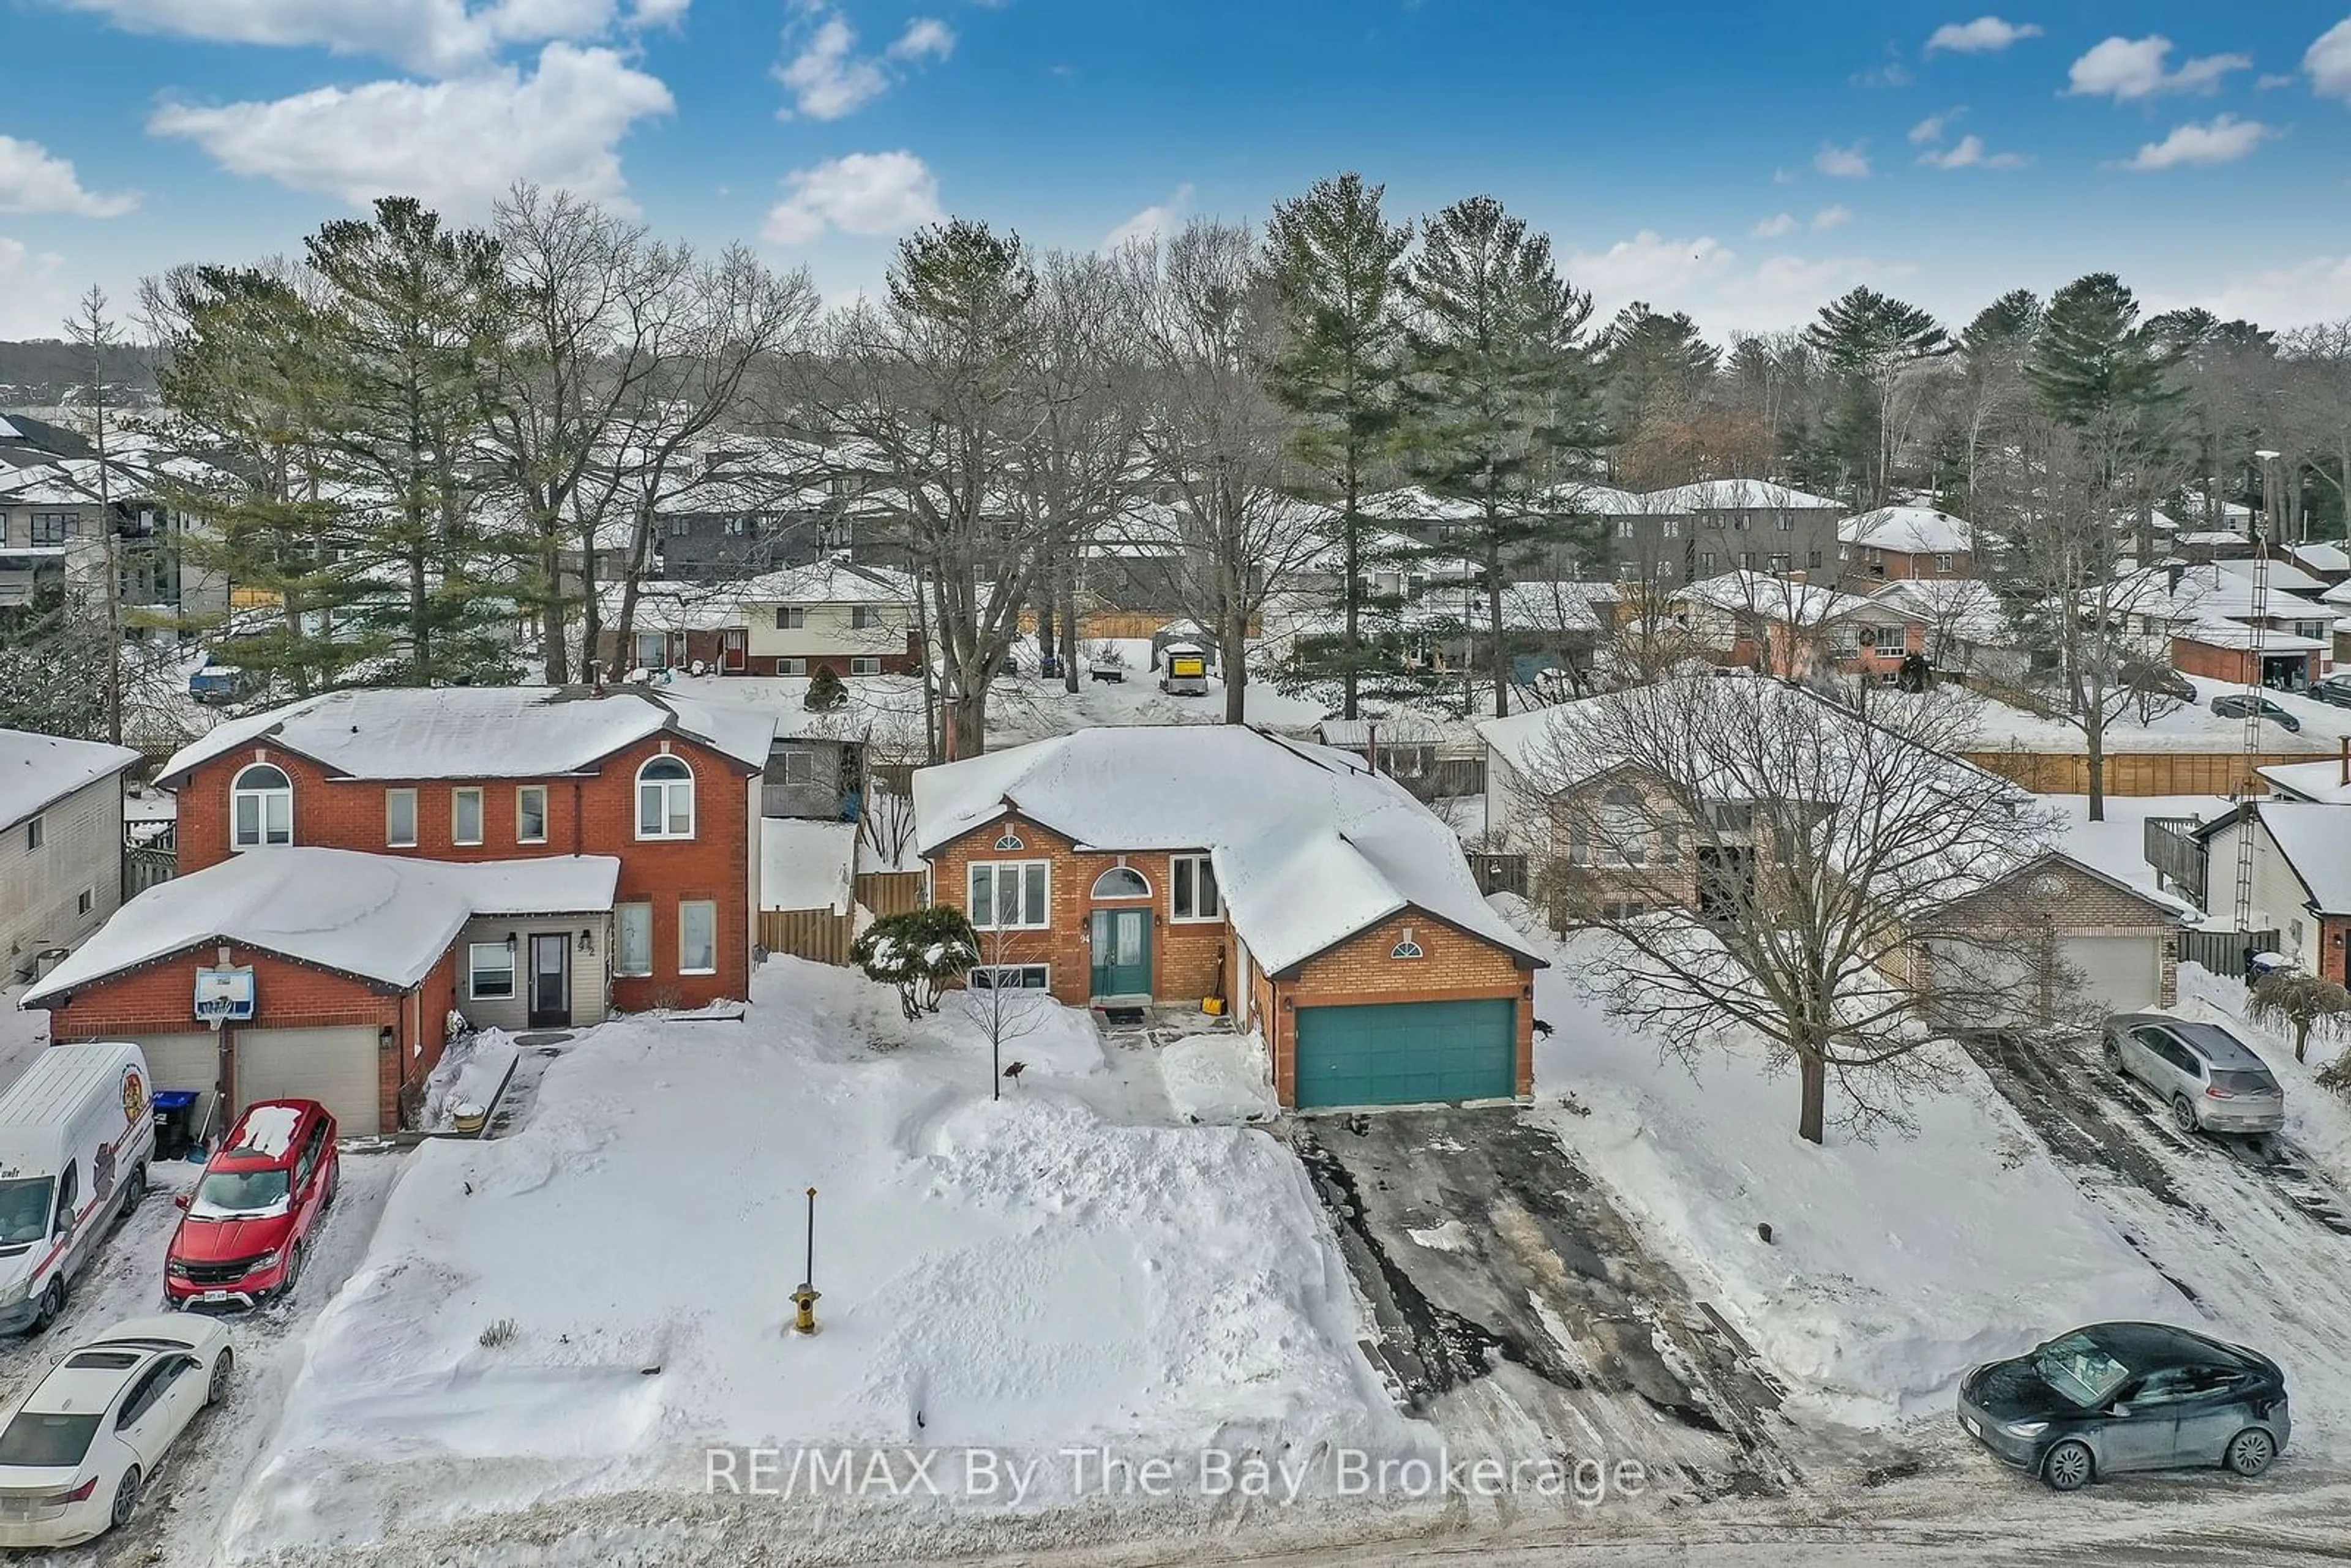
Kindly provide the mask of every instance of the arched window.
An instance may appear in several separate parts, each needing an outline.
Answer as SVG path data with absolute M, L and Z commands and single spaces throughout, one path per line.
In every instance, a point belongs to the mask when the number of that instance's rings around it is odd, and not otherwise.
M 256 762 L 238 771 L 232 783 L 233 849 L 291 845 L 293 840 L 291 780 L 285 771 L 274 765 Z
M 1115 866 L 1102 873 L 1092 886 L 1092 896 L 1096 899 L 1117 899 L 1146 897 L 1150 895 L 1150 888 L 1145 879 L 1133 868 Z
M 692 771 L 683 760 L 664 754 L 646 761 L 637 775 L 638 810 L 637 835 L 639 839 L 689 839 L 695 836 L 695 788 Z
M 1599 860 L 1602 864 L 1639 865 L 1646 861 L 1646 817 L 1639 792 L 1627 785 L 1610 788 L 1604 796 L 1599 825 L 1600 850 Z

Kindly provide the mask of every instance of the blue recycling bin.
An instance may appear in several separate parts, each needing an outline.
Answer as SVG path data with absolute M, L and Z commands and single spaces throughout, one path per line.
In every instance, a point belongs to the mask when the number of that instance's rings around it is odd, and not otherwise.
M 186 1158 L 194 1137 L 193 1124 L 201 1092 L 190 1090 L 161 1090 L 152 1096 L 156 1156 L 162 1159 Z

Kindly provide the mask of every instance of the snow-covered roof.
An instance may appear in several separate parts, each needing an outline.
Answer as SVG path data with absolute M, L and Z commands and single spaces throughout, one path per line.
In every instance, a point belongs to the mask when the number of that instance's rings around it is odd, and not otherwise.
M 2180 545 L 2208 547 L 2250 544 L 2250 539 L 2242 533 L 2238 531 L 2202 529 L 2175 533 L 2174 542 Z
M 128 747 L 11 729 L 0 729 L 0 827 L 12 826 L 62 798 L 102 778 L 120 773 L 141 760 L 140 753 Z
M 172 783 L 203 762 L 239 748 L 265 743 L 308 758 L 347 778 L 387 780 L 555 776 L 588 770 L 607 755 L 664 731 L 693 737 L 754 768 L 765 768 L 774 732 L 773 714 L 630 685 L 598 694 L 584 688 L 518 687 L 354 688 L 326 693 L 277 708 L 225 721 L 169 758 L 158 780 Z
M 2172 630 L 2174 638 L 2209 646 L 2240 650 L 2254 650 L 2273 653 L 2327 652 L 2331 646 L 2330 643 L 2272 628 L 2249 626 L 2236 621 L 2203 619 Z
M 1972 532 L 1968 521 L 1929 507 L 1896 506 L 1879 508 L 1847 518 L 1838 525 L 1840 542 L 1907 553 L 1965 553 L 1972 549 Z
M 1678 600 L 1707 605 L 1727 612 L 1755 615 L 1806 627 L 1868 611 L 1871 601 L 1828 587 L 1750 570 L 1737 570 L 1689 583 L 1674 597 Z
M 2304 800 L 2351 806 L 2351 770 L 2339 757 L 2320 760 L 2263 766 L 2257 770 L 2283 794 Z
M 1480 504 L 1468 498 L 1438 497 L 1421 486 L 1408 486 L 1363 497 L 1358 507 L 1363 516 L 1395 522 L 1440 522 L 1474 520 L 1484 516 Z
M 1907 613 L 1972 642 L 1988 643 L 2007 637 L 2011 628 L 1997 595 L 1983 581 L 1968 578 L 1890 580 L 1868 596 L 1870 602 Z
M 822 909 L 846 915 L 852 900 L 854 861 L 858 830 L 852 823 L 799 819 L 764 818 L 760 821 L 761 841 L 760 908 L 778 911 Z
M 2351 573 L 2351 551 L 2339 544 L 2319 541 L 2313 541 L 2286 547 L 2285 552 L 2293 557 L 2301 567 L 2311 572 L 2337 574 Z
M 611 856 L 557 856 L 525 860 L 456 863 L 324 848 L 291 847 L 250 852 L 148 889 L 128 903 L 98 932 L 25 995 L 26 1007 L 143 964 L 214 943 L 255 949 L 404 989 L 430 973 L 469 919 L 480 915 L 547 915 L 598 912 L 611 908 L 621 862 Z
M 1636 510 L 1655 513 L 1719 510 L 1843 509 L 1839 502 L 1768 481 L 1750 479 L 1708 480 L 1650 492 L 1637 497 Z
M 1552 486 L 1543 493 L 1546 502 L 1558 509 L 1607 517 L 1641 515 L 1646 509 L 1642 497 L 1625 490 L 1582 480 L 1569 480 Z
M 2266 582 L 2273 593 L 2280 592 L 2306 596 L 2317 596 L 2327 591 L 2329 584 L 2295 563 L 2273 555 L 2266 563 Z M 2258 564 L 2252 559 L 2238 559 L 2211 563 L 2217 570 L 2241 580 L 2250 587 Z
M 2317 913 L 2330 915 L 2351 915 L 2351 806 L 2329 803 L 2268 801 L 2256 803 L 2253 809 L 2279 850 L 2306 890 Z M 2210 832 L 2216 823 L 2199 831 L 2199 837 Z
M 1401 787 L 1345 753 L 1234 725 L 1096 727 L 914 773 L 918 848 L 925 856 L 964 834 L 1013 812 L 1065 834 L 1081 848 L 1122 852 L 1207 850 L 1229 917 L 1262 967 L 1277 974 L 1391 916 L 1415 909 L 1531 960 L 1522 938 L 1489 909 L 1468 871 L 1454 831 Z

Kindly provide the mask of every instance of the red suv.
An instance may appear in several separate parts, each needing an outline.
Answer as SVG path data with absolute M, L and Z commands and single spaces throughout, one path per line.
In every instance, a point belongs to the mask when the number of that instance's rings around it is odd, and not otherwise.
M 308 1100 L 259 1102 L 248 1107 L 208 1164 L 195 1192 L 174 1200 L 185 1212 L 169 1247 L 164 1284 L 166 1301 L 174 1308 L 210 1310 L 253 1306 L 295 1289 L 309 1239 L 340 1185 L 335 1119 L 322 1105 Z

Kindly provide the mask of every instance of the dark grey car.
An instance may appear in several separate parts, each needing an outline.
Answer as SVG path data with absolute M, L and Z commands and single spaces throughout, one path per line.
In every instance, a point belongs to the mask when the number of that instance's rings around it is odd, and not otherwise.
M 2002 1462 L 2070 1492 L 2096 1479 L 2128 1470 L 2219 1466 L 2248 1478 L 2263 1473 L 2288 1442 L 2291 1427 L 2283 1372 L 2266 1356 L 2181 1328 L 2141 1322 L 2092 1324 L 2040 1345 L 2027 1355 L 1975 1367 L 1961 1382 L 1957 1406 L 1961 1427 Z

